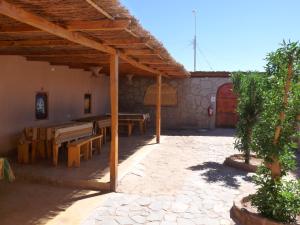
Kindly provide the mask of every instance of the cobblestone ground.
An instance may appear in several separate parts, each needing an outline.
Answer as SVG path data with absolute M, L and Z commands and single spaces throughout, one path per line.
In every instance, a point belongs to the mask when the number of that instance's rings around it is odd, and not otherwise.
M 226 157 L 236 152 L 233 148 L 233 130 L 216 130 L 211 132 L 196 132 L 182 131 L 172 132 L 162 138 L 162 144 L 158 145 L 153 145 L 153 150 L 147 157 L 122 179 L 117 193 L 111 193 L 108 199 L 97 208 L 82 224 L 87 225 L 149 224 L 154 225 L 187 225 L 191 224 L 200 225 L 228 225 L 233 224 L 229 216 L 229 211 L 232 205 L 233 199 L 239 195 L 245 193 L 252 192 L 254 188 L 250 180 L 251 175 L 222 165 L 223 162 Z

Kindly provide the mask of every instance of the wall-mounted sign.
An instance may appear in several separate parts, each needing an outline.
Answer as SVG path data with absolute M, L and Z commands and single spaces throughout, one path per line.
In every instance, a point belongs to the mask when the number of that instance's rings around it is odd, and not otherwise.
M 48 96 L 46 92 L 38 92 L 37 94 L 36 92 L 35 103 L 35 115 L 36 119 L 40 120 L 49 118 L 48 117 Z
M 216 101 L 216 97 L 215 96 L 211 96 L 211 103 L 215 103 Z
M 91 99 L 91 94 L 85 94 L 84 97 L 84 113 L 87 114 L 91 113 L 91 104 L 92 106 Z
M 177 105 L 177 89 L 165 83 L 163 83 L 161 89 L 161 105 L 164 106 L 173 106 Z M 144 105 L 156 105 L 156 94 L 157 88 L 155 84 L 153 85 L 151 85 L 147 88 L 146 93 L 144 97 Z

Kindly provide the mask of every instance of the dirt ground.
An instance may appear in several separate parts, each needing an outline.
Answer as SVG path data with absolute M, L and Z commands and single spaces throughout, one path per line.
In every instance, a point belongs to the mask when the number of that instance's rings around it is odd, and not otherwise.
M 149 224 L 153 225 L 162 224 L 229 225 L 233 224 L 229 216 L 229 211 L 234 199 L 241 194 L 254 192 L 254 186 L 251 181 L 251 174 L 222 165 L 225 158 L 238 152 L 233 149 L 234 135 L 234 130 L 226 129 L 217 129 L 212 131 L 197 130 L 165 131 L 159 145 L 149 141 L 143 148 L 137 144 L 146 137 L 124 138 L 120 144 L 120 152 L 125 148 L 140 148 L 136 151 L 132 151 L 133 156 L 127 157 L 120 166 L 120 173 L 123 174 L 118 187 L 118 192 L 105 194 L 93 191 L 87 191 L 27 183 L 18 181 L 11 184 L 1 182 L 0 189 L 0 225 L 37 224 L 73 224 L 92 225 L 129 224 Z

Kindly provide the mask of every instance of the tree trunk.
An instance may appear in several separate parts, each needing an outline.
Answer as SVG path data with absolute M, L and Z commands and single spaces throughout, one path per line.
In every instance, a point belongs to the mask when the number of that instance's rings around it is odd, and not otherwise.
M 248 140 L 246 141 L 248 142 L 247 146 L 245 150 L 245 164 L 250 164 L 250 156 L 251 158 L 250 153 L 250 148 L 249 144 L 251 141 L 252 129 L 250 128 L 248 128 L 247 133 L 248 136 L 247 137 Z
M 284 89 L 283 110 L 279 115 L 280 124 L 276 126 L 275 131 L 275 133 L 273 143 L 275 147 L 276 145 L 277 147 L 280 136 L 282 128 L 281 124 L 282 124 L 285 118 L 285 110 L 288 105 L 288 96 L 290 89 L 292 76 L 293 72 L 292 67 L 293 63 L 291 60 L 288 65 L 288 74 Z M 278 157 L 273 156 L 272 159 L 272 164 L 271 162 L 268 166 L 268 168 L 270 168 L 272 176 L 273 179 L 277 179 L 281 177 L 281 164 L 278 158 Z

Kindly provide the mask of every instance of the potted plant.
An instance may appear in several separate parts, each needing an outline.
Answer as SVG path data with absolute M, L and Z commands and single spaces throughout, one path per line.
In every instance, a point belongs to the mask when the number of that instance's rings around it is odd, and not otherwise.
M 295 151 L 297 147 L 294 136 L 299 135 L 296 128 L 297 120 L 300 110 L 300 87 L 299 83 L 300 75 L 300 45 L 296 42 L 289 43 L 283 42 L 282 47 L 267 56 L 266 77 L 265 81 L 260 87 L 263 104 L 259 119 L 253 129 L 252 140 L 252 149 L 264 160 L 264 164 L 258 171 L 254 179 L 258 187 L 257 192 L 250 197 L 245 198 L 240 202 L 236 202 L 231 211 L 231 215 L 234 220 L 241 224 L 272 224 L 295 223 L 299 219 L 300 209 L 300 182 L 290 176 L 290 171 L 294 169 L 296 165 L 295 156 Z

